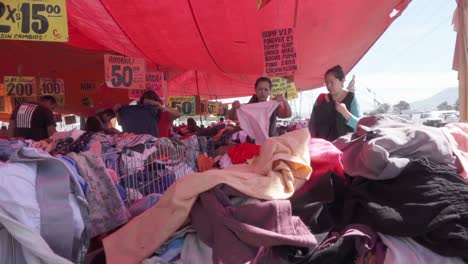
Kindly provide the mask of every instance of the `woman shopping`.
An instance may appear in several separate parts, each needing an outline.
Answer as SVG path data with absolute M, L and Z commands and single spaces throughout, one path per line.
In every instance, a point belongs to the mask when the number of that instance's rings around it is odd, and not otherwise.
M 333 141 L 347 133 L 355 131 L 359 120 L 362 116 L 361 110 L 355 94 L 344 89 L 345 75 L 341 67 L 338 65 L 326 71 L 325 76 L 325 81 L 327 89 L 329 93 L 319 95 L 314 105 L 311 115 L 308 127 L 312 137 L 322 138 L 329 141 Z
M 158 123 L 159 133 L 160 137 L 165 137 L 167 138 L 171 136 L 169 132 L 172 128 L 173 122 L 181 116 L 181 114 L 175 110 L 165 106 L 162 100 L 155 92 L 151 90 L 146 90 L 143 94 L 139 101 L 139 105 L 153 105 L 157 106 L 160 111 L 158 118 Z
M 232 107 L 228 113 L 228 118 L 232 120 L 240 120 L 242 129 L 248 133 L 251 137 L 255 138 L 257 144 L 263 142 L 266 137 L 278 136 L 278 132 L 276 126 L 276 118 L 288 118 L 292 115 L 290 106 L 286 98 L 282 95 L 275 96 L 271 102 L 267 102 L 271 93 L 272 83 L 270 79 L 265 77 L 259 77 L 255 83 L 255 95 L 253 95 L 247 105 L 245 105 L 242 109 L 239 101 L 233 102 Z M 258 131 L 259 129 L 263 130 L 264 127 L 267 131 Z

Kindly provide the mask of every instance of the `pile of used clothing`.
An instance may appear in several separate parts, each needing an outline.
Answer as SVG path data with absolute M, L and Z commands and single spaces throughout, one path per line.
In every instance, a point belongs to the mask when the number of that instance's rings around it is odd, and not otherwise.
M 235 164 L 221 170 L 214 169 L 184 177 L 168 189 L 155 206 L 104 240 L 107 262 L 148 263 L 327 263 L 468 263 L 468 187 L 466 173 L 468 146 L 468 125 L 455 124 L 442 128 L 432 128 L 418 125 L 391 116 L 363 117 L 356 132 L 345 136 L 332 143 L 319 139 L 310 139 L 306 130 L 300 130 L 267 140 L 260 148 L 258 155 L 242 164 Z

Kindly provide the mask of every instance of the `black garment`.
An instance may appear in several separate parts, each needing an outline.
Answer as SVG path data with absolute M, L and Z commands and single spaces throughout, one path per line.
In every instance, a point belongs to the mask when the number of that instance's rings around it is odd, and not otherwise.
M 468 184 L 450 167 L 433 163 L 425 159 L 410 162 L 397 178 L 386 180 L 376 181 L 358 177 L 351 180 L 350 185 L 346 187 L 336 178 L 332 176 L 335 193 L 335 199 L 332 203 L 324 204 L 320 212 L 321 218 L 325 215 L 334 220 L 329 224 L 339 229 L 351 224 L 361 224 L 368 225 L 377 232 L 394 236 L 411 237 L 424 246 L 441 255 L 459 257 L 468 263 Z M 302 205 L 296 204 L 292 201 L 294 214 L 296 207 L 304 206 L 304 200 Z
M 119 112 L 120 122 L 122 126 L 124 132 L 130 132 L 136 134 L 149 134 L 155 137 L 159 137 L 159 130 L 158 125 L 159 121 L 160 113 L 159 109 L 155 106 L 151 105 L 128 105 L 120 107 Z
M 15 121 L 14 137 L 22 137 L 27 139 L 31 139 L 37 141 L 49 138 L 48 131 L 48 127 L 52 126 L 55 127 L 56 125 L 53 115 L 52 111 L 45 107 L 35 103 L 24 103 L 16 107 L 11 116 L 10 120 Z
M 354 264 L 358 256 L 356 248 L 356 238 L 352 236 L 348 236 L 339 238 L 336 243 L 329 247 L 323 249 L 307 252 L 307 249 L 287 246 L 279 246 L 273 248 L 275 254 L 293 264 Z
M 278 114 L 278 108 L 276 108 L 272 114 L 271 114 L 269 122 L 269 137 L 274 137 L 279 135 L 276 127 Z M 248 104 L 254 103 L 258 103 L 258 99 L 256 95 L 253 95 L 249 101 Z
M 332 98 L 330 94 L 321 94 L 317 99 L 314 105 L 311 115 L 309 123 L 309 129 L 311 134 L 318 138 L 322 138 L 328 141 L 333 141 L 342 136 L 350 132 L 353 132 L 353 129 L 347 125 L 347 121 L 341 114 L 336 111 L 335 107 L 335 103 Z M 352 100 L 353 101 L 355 96 L 353 92 L 348 92 L 346 96 L 342 102 L 346 105 L 347 109 L 351 109 Z M 326 97 L 328 97 L 328 103 Z

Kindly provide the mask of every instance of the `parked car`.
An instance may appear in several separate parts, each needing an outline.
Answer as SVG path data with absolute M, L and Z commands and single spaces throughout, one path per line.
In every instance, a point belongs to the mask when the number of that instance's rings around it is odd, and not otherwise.
M 443 114 L 443 118 L 444 118 L 443 122 L 446 123 L 454 123 L 459 121 L 459 118 L 456 113 L 445 113 L 447 114 Z
M 443 119 L 441 114 L 434 112 L 427 112 L 421 114 L 421 119 L 424 125 L 429 126 L 438 127 L 443 123 Z

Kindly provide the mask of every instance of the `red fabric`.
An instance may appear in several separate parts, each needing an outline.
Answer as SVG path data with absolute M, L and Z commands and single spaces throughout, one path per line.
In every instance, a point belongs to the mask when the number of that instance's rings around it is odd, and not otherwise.
M 183 0 L 163 1 L 143 0 L 137 1 L 115 0 L 67 0 L 69 10 L 68 15 L 70 22 L 80 32 L 100 45 L 126 55 L 142 57 L 166 69 L 196 69 L 207 74 L 209 79 L 216 79 L 216 86 L 198 85 L 201 94 L 222 97 L 232 97 L 232 90 L 226 88 L 233 82 L 250 85 L 241 87 L 243 95 L 249 95 L 252 91 L 253 79 L 264 72 L 262 32 L 268 30 L 294 27 L 296 46 L 298 70 L 295 75 L 296 84 L 300 90 L 306 90 L 323 85 L 323 73 L 328 68 L 340 63 L 347 72 L 354 66 L 387 28 L 399 16 L 389 17 L 394 9 L 403 11 L 411 0 L 390 0 L 386 1 L 364 0 L 340 0 L 318 1 L 272 0 L 260 10 L 257 10 L 257 1 L 247 0 L 229 1 L 207 0 Z M 90 42 L 74 41 L 72 45 L 89 48 Z
M 167 112 L 162 112 L 158 125 L 160 137 L 170 138 L 169 137 L 169 131 L 172 126 L 172 124 L 169 119 L 169 113 Z
M 9 52 L 2 53 L 2 61 L 9 61 L 0 65 L 0 75 L 16 75 L 18 65 L 23 64 L 23 76 L 47 76 L 55 70 L 58 77 L 64 78 L 66 90 L 66 103 L 64 111 L 78 113 L 85 108 L 79 102 L 84 97 L 95 97 L 100 91 L 89 94 L 80 91 L 80 82 L 84 80 L 104 81 L 103 53 L 115 52 L 128 56 L 145 58 L 147 66 L 155 67 L 168 77 L 168 95 L 201 95 L 213 99 L 252 95 L 254 80 L 264 73 L 264 61 L 262 31 L 294 27 L 298 69 L 295 74 L 294 79 L 299 90 L 307 90 L 323 86 L 323 73 L 327 69 L 339 63 L 347 73 L 362 57 L 388 27 L 399 16 L 389 17 L 394 8 L 402 12 L 411 0 L 334 0 L 322 1 L 272 0 L 258 11 L 257 1 L 249 0 L 228 1 L 208 0 L 179 0 L 165 1 L 143 0 L 136 1 L 118 0 L 68 0 L 67 13 L 69 23 L 70 41 L 65 44 L 58 43 L 0 40 L 0 50 Z M 122 104 L 128 102 L 127 90 L 113 88 L 109 102 Z
M 248 143 L 243 143 L 238 145 L 237 145 L 230 148 L 227 154 L 230 158 L 232 163 L 234 164 L 238 164 L 245 163 L 247 160 L 259 155 L 260 151 L 260 146 L 254 144 Z
M 338 149 L 330 142 L 323 139 L 316 138 L 312 138 L 309 143 L 309 149 L 311 160 L 311 164 L 313 171 L 310 179 L 306 182 L 302 188 L 295 192 L 294 196 L 298 196 L 306 192 L 317 183 L 319 178 L 324 175 L 330 171 L 337 175 L 342 177 L 345 181 L 344 170 L 343 166 L 341 162 L 342 152 Z

